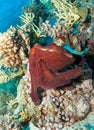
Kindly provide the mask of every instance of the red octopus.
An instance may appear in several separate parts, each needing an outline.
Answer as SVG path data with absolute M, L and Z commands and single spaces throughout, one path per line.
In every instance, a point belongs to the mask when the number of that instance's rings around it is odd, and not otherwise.
M 40 103 L 39 96 L 37 91 L 38 87 L 40 87 L 44 89 L 44 90 L 57 87 L 59 86 L 63 86 L 68 84 L 72 81 L 71 80 L 81 75 L 82 69 L 81 67 L 77 67 L 74 69 L 69 70 L 65 72 L 60 71 L 60 70 L 66 68 L 64 67 L 69 67 L 71 65 L 75 62 L 75 57 L 70 53 L 63 48 L 53 43 L 46 47 L 40 46 L 37 42 L 33 47 L 30 52 L 29 63 L 29 68 L 31 76 L 31 89 L 32 87 L 31 95 L 32 99 L 35 104 L 39 104 Z

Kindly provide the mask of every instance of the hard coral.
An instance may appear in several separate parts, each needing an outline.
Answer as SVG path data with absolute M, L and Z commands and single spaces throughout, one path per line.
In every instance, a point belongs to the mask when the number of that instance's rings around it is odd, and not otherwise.
M 49 21 L 44 22 L 46 23 L 42 23 L 41 27 L 42 33 L 44 31 L 45 32 L 50 36 L 54 38 L 58 38 L 63 35 L 67 35 L 68 34 L 68 30 L 67 29 L 62 22 L 58 22 L 53 26 L 51 25 Z
M 26 109 L 27 109 L 30 115 L 31 121 L 34 120 L 34 125 L 35 125 L 40 129 L 57 129 L 62 130 L 65 126 L 69 126 L 82 119 L 83 117 L 84 119 L 92 108 L 92 112 L 94 109 L 94 93 L 91 79 L 83 81 L 83 82 L 79 84 L 78 83 L 73 84 L 76 86 L 71 90 L 66 90 L 62 87 L 55 89 L 50 89 L 45 92 L 42 92 L 43 98 L 42 103 L 39 105 L 38 106 L 34 105 L 34 104 L 31 99 L 30 94 L 32 90 L 32 87 L 30 91 L 30 85 L 31 87 L 30 81 L 32 82 L 30 79 L 30 73 L 28 67 L 25 75 L 20 82 L 18 87 L 17 94 L 17 99 L 20 106 L 20 112 Z M 19 114 L 21 113 L 17 113 L 16 109 L 15 111 L 19 118 Z M 79 105 L 83 108 L 84 109 L 79 109 Z M 90 110 L 89 108 L 90 106 L 91 108 Z M 79 102 L 79 103 L 77 102 L 78 100 Z M 89 73 L 88 71 L 87 73 Z M 86 76 L 86 73 L 85 74 Z
M 75 6 L 72 6 L 72 4 L 67 2 L 66 0 L 51 0 L 51 1 L 55 7 L 56 9 L 55 13 L 58 18 L 58 19 L 63 21 L 65 26 L 69 26 L 68 27 L 73 25 L 80 17 L 77 13 L 77 10 Z
M 74 63 L 75 59 L 71 53 L 67 52 L 64 48 L 60 47 L 55 44 L 52 44 L 47 47 L 43 47 L 38 44 L 34 44 L 36 45 L 31 49 L 30 53 L 29 64 L 29 68 L 31 76 L 31 78 L 32 86 L 31 84 L 32 90 L 31 97 L 35 104 L 39 104 L 39 98 L 37 92 L 38 87 L 43 87 L 41 88 L 46 89 L 53 88 L 59 86 L 63 86 L 70 83 L 71 81 L 71 79 L 73 79 L 81 75 L 82 69 L 81 67 L 78 67 L 74 69 L 68 70 L 70 71 L 62 72 L 61 70 L 67 67 L 68 67 Z
M 7 32 L 0 34 L 0 56 L 3 60 L 3 64 L 7 67 L 13 67 L 18 68 L 22 63 L 22 59 L 23 57 L 22 58 L 20 54 L 20 50 L 22 54 L 23 51 L 23 53 L 26 52 L 27 54 L 26 49 L 28 50 L 27 47 L 26 42 L 27 42 L 26 40 L 28 39 L 24 39 L 20 32 L 17 30 L 16 29 L 16 28 L 11 27 Z M 21 50 L 21 48 L 23 48 L 22 51 Z M 25 58 L 25 55 L 24 56 Z
M 22 130 L 22 128 L 19 124 L 14 118 L 13 116 L 9 114 L 4 114 L 6 115 L 1 115 L 0 118 L 0 130 Z
M 7 83 L 9 81 L 13 79 L 15 79 L 20 76 L 24 74 L 26 69 L 25 66 L 26 65 L 24 65 L 20 67 L 19 66 L 19 70 L 15 70 L 14 68 L 8 68 L 3 65 L 1 66 L 0 67 L 0 84 Z M 4 64 L 4 62 L 1 63 Z M 6 64 L 5 63 L 5 65 L 6 65 Z M 14 65 L 14 67 L 15 67 L 15 66 Z

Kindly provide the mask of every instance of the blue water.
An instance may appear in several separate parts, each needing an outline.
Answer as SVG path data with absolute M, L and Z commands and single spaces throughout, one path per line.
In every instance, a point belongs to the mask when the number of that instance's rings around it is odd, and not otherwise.
M 87 130 L 94 130 L 94 124 L 92 124 L 88 123 L 86 126 Z
M 20 24 L 20 20 L 19 16 L 22 14 L 22 10 L 23 6 L 29 5 L 30 1 L 31 0 L 0 0 L 0 32 L 3 32 L 7 30 L 11 25 L 16 26 L 16 24 Z

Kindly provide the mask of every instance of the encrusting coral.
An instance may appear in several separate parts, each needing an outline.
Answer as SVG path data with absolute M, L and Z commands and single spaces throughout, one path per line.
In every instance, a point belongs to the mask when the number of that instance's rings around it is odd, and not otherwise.
M 92 129 L 93 130 L 94 126 L 93 124 L 94 120 L 94 112 L 92 112 L 86 117 L 87 118 L 83 120 L 78 122 L 71 126 L 67 126 L 62 129 L 65 130 L 78 130 L 82 129 L 83 130 L 87 130 Z
M 18 104 L 18 108 L 14 109 L 14 115 L 17 117 L 19 117 L 19 113 L 22 116 L 21 119 L 22 122 L 28 122 L 30 118 L 36 126 L 40 129 L 42 130 L 47 129 L 56 129 L 58 128 L 60 130 L 64 128 L 66 126 L 70 126 L 76 122 L 85 118 L 89 112 L 94 110 L 94 106 L 93 108 L 94 103 L 92 99 L 93 94 L 94 96 L 92 80 L 90 79 L 88 79 L 78 84 L 74 84 L 74 88 L 70 90 L 68 90 L 69 88 L 67 87 L 63 88 L 53 89 L 47 90 L 47 91 L 42 93 L 42 97 L 43 97 L 42 103 L 38 106 L 34 105 L 34 104 L 30 96 L 30 81 L 31 83 L 29 70 L 27 67 L 27 71 L 25 75 L 21 81 L 20 81 L 18 89 L 18 93 L 16 99 L 19 105 Z M 28 117 L 27 114 L 25 113 L 28 113 Z M 26 109 L 26 112 L 25 111 Z
M 0 118 L 0 129 L 3 130 L 22 130 L 22 128 L 13 117 L 13 116 L 9 114 L 4 114 L 6 115 L 1 115 Z
M 91 80 L 86 80 L 86 81 L 81 84 L 82 86 L 79 86 L 83 89 L 81 90 L 75 90 L 79 88 L 78 87 L 70 91 L 65 91 L 61 89 L 59 90 L 48 90 L 46 94 L 47 94 L 42 103 L 39 107 L 42 115 L 41 114 L 41 119 L 38 121 L 37 126 L 41 129 L 47 129 L 49 128 L 54 129 L 58 128 L 60 130 L 64 127 L 66 126 L 70 126 L 76 122 L 86 117 L 90 110 L 90 101 L 92 93 L 85 93 L 83 95 L 84 89 L 82 88 L 83 84 L 84 83 L 84 88 L 87 84 L 88 83 L 92 85 Z M 49 101 L 47 104 L 46 102 L 48 101 L 46 100 L 50 100 L 50 104 L 49 106 Z M 44 104 L 46 103 L 46 106 Z M 92 90 L 90 91 L 92 92 Z M 80 106 L 80 110 L 79 108 Z

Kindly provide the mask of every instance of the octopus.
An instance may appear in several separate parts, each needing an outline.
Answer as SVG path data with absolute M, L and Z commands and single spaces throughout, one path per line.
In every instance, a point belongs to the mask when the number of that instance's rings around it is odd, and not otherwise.
M 54 43 L 50 44 L 50 45 L 45 47 L 40 45 L 37 42 L 32 49 L 31 47 L 29 59 L 29 68 L 31 80 L 31 88 L 32 88 L 31 92 L 31 96 L 32 100 L 36 105 L 40 104 L 40 102 L 38 90 L 39 87 L 45 90 L 62 86 L 66 85 L 72 82 L 71 81 L 71 80 L 76 78 L 76 77 L 80 76 L 82 72 L 82 68 L 80 64 L 82 62 L 79 62 L 79 65 L 74 68 L 69 70 L 63 71 L 61 71 L 67 67 L 70 67 L 76 60 L 75 56 L 74 56 L 69 52 L 63 48 L 59 46 L 58 46 Z

